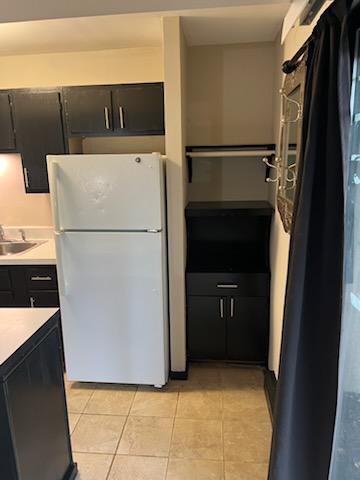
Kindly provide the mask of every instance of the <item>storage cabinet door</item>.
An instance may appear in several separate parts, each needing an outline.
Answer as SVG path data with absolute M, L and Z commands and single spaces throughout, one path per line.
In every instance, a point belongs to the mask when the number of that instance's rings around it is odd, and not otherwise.
M 70 135 L 103 134 L 109 133 L 112 129 L 111 94 L 111 90 L 103 87 L 96 88 L 82 87 L 70 87 L 64 90 L 65 106 L 66 117 L 68 132 Z
M 29 300 L 30 306 L 35 308 L 40 307 L 59 307 L 59 297 L 57 291 L 48 291 L 44 290 L 42 291 L 29 291 Z
M 49 191 L 46 161 L 46 155 L 51 154 L 61 154 L 65 153 L 65 146 L 60 99 L 60 93 L 56 91 L 37 92 L 29 91 L 15 91 L 13 95 L 14 115 L 17 140 L 17 149 L 21 153 L 24 172 L 25 187 L 27 193 L 45 193 Z
M 114 129 L 117 134 L 130 135 L 143 135 L 164 134 L 164 97 L 162 84 L 135 84 L 133 85 L 123 85 L 113 90 L 113 103 Z
M 14 132 L 12 116 L 10 98 L 10 94 L 2 92 L 0 94 L 0 151 L 3 152 L 11 151 L 15 149 L 15 136 Z
M 237 360 L 247 362 L 265 363 L 267 359 L 268 345 L 268 338 L 269 310 L 267 298 L 251 297 L 235 297 L 228 298 L 227 340 L 227 351 L 229 360 Z
M 187 327 L 188 333 L 188 352 L 191 359 L 222 359 L 226 358 L 226 298 L 222 297 L 202 296 L 188 296 L 188 323 Z
M 60 336 L 57 328 L 45 338 L 11 373 L 6 382 L 8 410 L 12 427 L 12 443 L 16 454 L 19 479 L 26 480 L 51 480 L 68 478 L 66 474 L 71 461 L 71 455 L 65 397 L 64 392 Z

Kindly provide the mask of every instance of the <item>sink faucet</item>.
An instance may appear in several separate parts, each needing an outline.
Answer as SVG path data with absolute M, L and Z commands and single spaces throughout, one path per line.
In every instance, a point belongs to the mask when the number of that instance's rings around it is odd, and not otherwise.
M 5 234 L 4 230 L 3 225 L 0 224 L 0 241 L 5 241 Z
M 26 237 L 25 230 L 23 229 L 19 229 L 19 233 L 21 234 L 22 241 L 26 242 Z

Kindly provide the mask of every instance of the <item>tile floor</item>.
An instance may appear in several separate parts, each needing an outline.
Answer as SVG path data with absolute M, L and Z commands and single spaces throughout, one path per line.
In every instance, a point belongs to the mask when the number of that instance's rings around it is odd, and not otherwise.
M 222 366 L 199 365 L 190 366 L 189 381 L 171 381 L 162 391 L 149 387 L 121 386 L 102 384 L 83 384 L 66 382 L 66 387 L 73 452 L 79 468 L 78 480 L 266 480 L 271 436 L 271 425 L 263 387 L 263 373 L 258 369 Z

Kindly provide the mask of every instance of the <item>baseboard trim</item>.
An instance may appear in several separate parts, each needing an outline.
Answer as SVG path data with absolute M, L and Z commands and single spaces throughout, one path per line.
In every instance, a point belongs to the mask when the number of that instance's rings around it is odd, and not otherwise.
M 186 369 L 183 371 L 170 371 L 169 375 L 170 379 L 175 380 L 187 380 L 188 378 L 188 361 L 186 364 Z
M 264 372 L 264 387 L 268 405 L 269 410 L 272 422 L 274 421 L 275 408 L 276 398 L 277 384 L 277 380 L 274 371 L 268 370 L 266 369 Z

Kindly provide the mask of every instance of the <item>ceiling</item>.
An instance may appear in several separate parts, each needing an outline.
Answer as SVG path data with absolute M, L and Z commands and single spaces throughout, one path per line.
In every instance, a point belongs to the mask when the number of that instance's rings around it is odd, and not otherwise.
M 114 49 L 121 48 L 162 46 L 162 17 L 175 14 L 180 16 L 188 45 L 226 44 L 273 41 L 280 30 L 282 22 L 290 4 L 279 1 L 279 3 L 257 4 L 223 8 L 182 10 L 143 14 L 130 14 L 95 16 L 6 23 L 0 23 L 0 55 L 12 55 Z
M 292 0 L 135 0 L 30 0 L 1 0 L 1 7 L 0 22 L 10 22 L 36 20 L 56 18 L 87 17 L 86 16 L 151 12 L 158 12 L 212 8 L 221 8 L 234 6 L 281 3 L 289 4 Z

